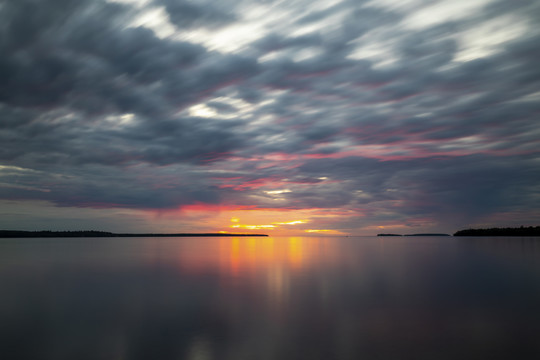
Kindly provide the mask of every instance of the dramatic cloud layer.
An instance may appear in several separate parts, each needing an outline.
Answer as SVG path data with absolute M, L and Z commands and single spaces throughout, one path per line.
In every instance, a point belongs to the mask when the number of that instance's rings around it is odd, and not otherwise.
M 0 4 L 0 198 L 1 228 L 100 228 L 104 230 L 171 231 L 261 231 L 280 233 L 372 234 L 384 229 L 397 232 L 452 231 L 465 226 L 536 225 L 540 215 L 540 128 L 538 124 L 540 112 L 540 2 L 534 1 L 479 0 L 401 1 L 213 1 L 157 0 L 150 1 L 60 0 L 39 1 L 21 0 Z

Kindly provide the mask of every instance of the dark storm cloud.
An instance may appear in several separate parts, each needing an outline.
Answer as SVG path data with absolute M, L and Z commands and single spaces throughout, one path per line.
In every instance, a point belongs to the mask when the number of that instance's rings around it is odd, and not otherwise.
M 120 163 L 132 159 L 164 164 L 174 162 L 216 158 L 243 143 L 233 133 L 203 119 L 175 117 L 174 113 L 188 104 L 206 96 L 208 91 L 256 70 L 254 62 L 239 56 L 209 55 L 201 45 L 158 39 L 151 30 L 140 28 L 125 28 L 125 9 L 121 6 L 100 1 L 60 1 L 44 4 L 22 1 L 4 5 L 2 35 L 3 58 L 0 62 L 0 71 L 5 75 L 0 89 L 0 100 L 2 104 L 2 126 L 13 128 L 0 134 L 5 145 L 2 152 L 4 161 L 19 157 L 40 160 L 43 155 L 48 162 L 67 161 L 74 164 L 87 162 Z M 137 125 L 118 127 L 113 122 L 98 126 L 106 116 L 120 116 L 127 113 L 136 114 Z M 152 144 L 144 143 L 139 140 L 149 140 L 153 135 Z M 62 120 L 52 117 L 61 115 L 70 119 Z
M 3 53 L 11 55 L 3 58 L 1 65 L 2 71 L 6 76 L 0 94 L 0 100 L 14 106 L 50 108 L 60 106 L 68 106 L 87 113 L 136 112 L 146 116 L 161 115 L 178 106 L 183 106 L 200 96 L 202 91 L 218 87 L 224 82 L 233 81 L 243 68 L 247 73 L 253 66 L 247 59 L 237 56 L 222 56 L 208 53 L 199 45 L 160 39 L 150 30 L 142 28 L 126 28 L 126 19 L 118 14 L 120 7 L 100 1 L 79 2 L 75 9 L 64 7 L 62 3 L 42 5 L 22 1 L 8 5 L 4 15 L 8 18 L 13 17 L 2 29 L 4 38 L 13 39 L 4 46 Z M 193 66 L 201 62 L 203 67 L 198 72 L 202 79 L 192 77 Z M 41 17 L 25 19 L 26 12 L 47 14 Z M 17 29 L 28 25 L 21 36 Z M 14 11 L 25 6 L 29 8 L 25 11 Z
M 167 12 L 170 20 L 174 25 L 181 29 L 206 27 L 204 28 L 215 28 L 229 24 L 236 20 L 236 17 L 232 10 L 231 4 L 226 1 L 221 2 L 209 1 L 172 0 L 171 0 L 154 0 L 154 3 L 163 6 Z
M 4 159 L 17 160 L 18 163 L 39 168 L 53 164 L 62 164 L 72 166 L 88 164 L 129 165 L 134 163 L 145 162 L 160 165 L 166 165 L 181 162 L 202 164 L 226 156 L 228 152 L 242 144 L 243 140 L 231 132 L 235 126 L 231 122 L 227 129 L 220 128 L 218 124 L 207 119 L 195 118 L 187 118 L 189 126 L 179 120 L 156 120 L 150 125 L 144 123 L 125 126 L 118 130 L 113 130 L 115 121 L 98 123 L 80 124 L 78 118 L 72 122 L 68 120 L 63 124 L 49 124 L 38 122 L 12 130 L 3 134 L 2 138 L 5 145 L 0 152 Z M 28 144 L 19 144 L 20 139 L 32 139 Z M 24 145 L 24 153 L 18 147 Z
M 4 199 L 43 199 L 64 206 L 113 206 L 133 208 L 172 208 L 198 202 L 216 204 L 222 202 L 271 208 L 343 208 L 357 213 L 361 227 L 389 221 L 414 224 L 424 221 L 461 224 L 492 214 L 537 208 L 536 167 L 540 82 L 537 60 L 540 55 L 540 33 L 535 26 L 540 6 L 532 1 L 513 6 L 496 0 L 466 15 L 427 25 L 412 24 L 415 12 L 423 10 L 426 5 L 395 7 L 361 1 L 347 1 L 315 11 L 305 1 L 256 3 L 156 0 L 138 8 L 102 1 L 51 0 L 46 3 L 23 0 L 3 4 L 0 13 L 0 140 L 0 166 L 0 190 Z M 231 52 L 207 48 L 208 33 L 251 21 L 248 5 L 268 11 L 259 37 Z M 162 6 L 176 34 L 170 38 L 160 38 L 149 28 L 129 26 L 141 11 Z M 516 35 L 491 39 L 486 44 L 476 30 L 509 18 L 514 21 Z M 290 12 L 273 19 L 275 6 Z M 197 29 L 206 35 L 182 36 Z M 339 226 L 352 227 L 353 221 L 342 220 Z M 290 189 L 278 197 L 271 190 Z M 193 104 L 211 111 L 197 112 Z
M 112 167 L 94 172 L 93 165 L 124 166 L 143 162 L 158 165 L 181 163 L 206 164 L 221 158 L 246 143 L 237 133 L 238 122 L 228 121 L 226 128 L 212 119 L 175 115 L 179 110 L 208 96 L 211 90 L 256 71 L 256 62 L 241 56 L 212 54 L 200 45 L 157 38 L 150 29 L 126 27 L 129 17 L 136 13 L 128 7 L 102 1 L 77 1 L 58 0 L 45 3 L 22 1 L 3 4 L 0 14 L 0 42 L 2 82 L 0 86 L 0 137 L 2 144 L 0 156 L 4 164 L 21 166 L 25 169 L 41 169 L 39 174 L 23 172 L 17 178 L 1 176 L 3 199 L 41 199 L 65 206 L 109 206 L 152 208 L 169 208 L 198 201 L 215 203 L 219 197 L 213 189 L 203 188 L 201 180 L 180 181 L 177 185 L 164 189 L 155 184 L 138 183 L 135 172 L 129 176 Z M 55 168 L 62 178 L 48 174 Z
M 215 109 L 217 112 L 231 114 L 235 112 L 236 108 L 226 103 L 218 101 L 211 101 L 206 104 L 206 105 L 211 108 Z
M 266 37 L 259 40 L 254 43 L 253 46 L 263 52 L 271 52 L 285 49 L 289 48 L 300 47 L 300 48 L 314 46 L 323 46 L 323 40 L 320 34 L 316 33 L 293 37 L 282 36 L 272 33 Z
M 0 179 L 0 195 L 2 199 L 19 200 L 47 200 L 59 206 L 92 207 L 111 207 L 154 209 L 167 209 L 176 208 L 181 205 L 199 202 L 214 204 L 218 202 L 220 197 L 215 186 L 207 182 L 203 176 L 190 173 L 182 166 L 169 169 L 151 168 L 143 165 L 125 169 L 118 169 L 108 166 L 92 165 L 72 170 L 69 174 L 58 173 L 54 172 L 63 168 L 50 167 L 45 171 L 34 171 L 18 168 L 11 168 L 3 169 Z M 15 186 L 7 186 L 7 184 L 18 184 Z
M 358 70 L 359 77 L 356 85 L 369 87 L 369 92 L 358 92 L 345 81 L 340 84 L 346 88 L 340 94 L 366 106 L 358 113 L 349 112 L 347 126 L 356 125 L 366 130 L 359 139 L 375 144 L 393 142 L 415 135 L 414 140 L 458 137 L 477 134 L 490 137 L 495 129 L 520 133 L 523 138 L 527 136 L 531 118 L 535 113 L 530 104 L 511 104 L 510 102 L 538 90 L 538 80 L 536 68 L 531 62 L 534 57 L 538 36 L 532 32 L 527 39 L 519 39 L 503 47 L 494 55 L 482 60 L 474 60 L 444 68 L 457 54 L 457 42 L 449 37 L 448 26 L 436 26 L 426 30 L 410 32 L 405 36 L 395 36 L 397 53 L 400 61 L 390 70 L 376 70 L 369 65 L 350 69 Z M 339 75 L 332 74 L 322 79 L 315 76 L 311 79 L 289 80 L 295 84 L 297 91 L 320 93 L 314 84 L 322 81 L 331 84 Z M 389 110 L 399 116 L 392 115 L 392 121 L 387 115 L 381 116 L 370 109 L 370 105 L 384 102 Z M 315 108 L 325 100 L 313 96 L 312 105 L 303 106 Z M 492 144 L 507 141 L 497 133 Z M 522 129 L 509 126 L 509 122 L 516 123 L 521 122 Z M 324 124 L 328 127 L 328 121 L 336 122 L 335 115 L 332 120 L 325 119 Z M 509 146 L 520 146 L 513 139 Z M 517 52 L 521 44 L 527 51 Z M 350 71 L 351 75 L 355 76 L 356 71 Z M 284 109 L 279 109 L 280 114 L 284 113 Z M 506 120 L 501 119 L 506 112 Z M 317 120 L 312 125 L 317 126 Z
M 301 168 L 303 172 L 317 176 L 328 176 L 334 179 L 349 182 L 346 186 L 339 189 L 346 194 L 352 194 L 354 189 L 362 191 L 357 198 L 351 197 L 348 205 L 369 211 L 375 203 L 386 202 L 381 213 L 372 213 L 367 218 L 358 220 L 367 224 L 376 223 L 381 220 L 381 214 L 388 214 L 395 219 L 404 214 L 434 218 L 440 223 L 452 223 L 456 225 L 467 221 L 471 223 L 491 212 L 503 212 L 522 207 L 533 207 L 538 198 L 538 188 L 536 180 L 540 174 L 536 166 L 527 159 L 512 157 L 503 159 L 479 155 L 477 156 L 418 159 L 411 161 L 389 161 L 381 163 L 374 160 L 348 158 L 335 161 L 325 160 L 312 160 Z

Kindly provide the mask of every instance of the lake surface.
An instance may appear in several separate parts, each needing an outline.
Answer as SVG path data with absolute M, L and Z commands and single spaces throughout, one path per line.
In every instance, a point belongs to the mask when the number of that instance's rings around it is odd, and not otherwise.
M 326 359 L 540 359 L 540 238 L 365 237 L 333 238 L 198 238 L 110 238 L 0 239 L 0 358 L 12 360 L 174 359 L 198 360 L 223 359 Z

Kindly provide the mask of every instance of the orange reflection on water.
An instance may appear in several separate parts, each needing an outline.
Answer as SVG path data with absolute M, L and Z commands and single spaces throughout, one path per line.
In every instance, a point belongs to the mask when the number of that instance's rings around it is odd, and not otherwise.
M 220 239 L 221 244 L 220 251 L 226 251 L 229 255 L 229 264 L 222 264 L 229 268 L 231 272 L 235 273 L 245 270 L 265 269 L 269 267 L 286 267 L 298 269 L 322 262 L 327 262 L 333 255 L 332 242 L 326 239 L 319 239 L 296 237 L 282 238 L 264 237 L 254 238 L 242 238 Z
M 179 259 L 183 269 L 193 271 L 216 268 L 221 272 L 236 274 L 243 272 L 249 272 L 279 268 L 297 270 L 329 263 L 335 263 L 337 258 L 337 248 L 334 240 L 326 238 L 292 237 L 234 237 L 230 238 L 217 238 L 195 240 L 183 243 L 178 252 Z
M 289 238 L 288 250 L 288 257 L 290 264 L 296 267 L 301 267 L 303 259 L 304 249 L 306 247 L 301 238 L 294 237 Z
M 221 250 L 229 253 L 230 264 L 223 264 L 225 272 L 229 268 L 231 272 L 236 273 L 247 269 L 251 270 L 263 266 L 278 262 L 281 263 L 285 254 L 280 248 L 276 248 L 276 241 L 272 238 L 252 238 L 244 238 L 220 239 L 222 245 Z
M 311 271 L 315 268 L 338 263 L 337 244 L 336 240 L 317 238 L 295 237 L 282 238 L 278 237 L 238 237 L 229 239 L 223 238 L 219 239 L 219 272 L 224 275 L 224 283 L 226 288 L 231 284 L 225 279 L 251 279 L 261 286 L 267 294 L 268 304 L 273 310 L 274 315 L 279 315 L 288 299 L 291 291 L 290 285 L 294 276 L 301 271 Z
M 213 273 L 219 276 L 223 292 L 224 301 L 236 302 L 234 297 L 229 298 L 229 294 L 235 294 L 234 289 L 241 284 L 247 284 L 263 292 L 268 305 L 272 310 L 272 314 L 279 318 L 287 307 L 288 301 L 294 288 L 290 287 L 298 276 L 303 276 L 307 273 L 324 273 L 330 267 L 341 266 L 344 259 L 343 248 L 340 244 L 344 238 L 288 237 L 230 237 L 210 238 L 188 238 L 171 240 L 161 260 L 173 260 L 182 272 L 193 273 Z

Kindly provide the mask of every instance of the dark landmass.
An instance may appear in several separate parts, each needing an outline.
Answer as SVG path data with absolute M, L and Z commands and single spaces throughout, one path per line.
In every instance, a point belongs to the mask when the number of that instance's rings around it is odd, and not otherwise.
M 440 233 L 419 233 L 417 234 L 407 234 L 403 236 L 451 236 L 450 234 Z
M 100 231 L 30 231 L 8 230 L 0 230 L 0 238 L 30 238 L 53 237 L 70 237 L 68 238 L 77 237 L 215 237 L 260 236 L 269 236 L 265 234 L 246 234 L 224 233 L 182 233 L 170 234 L 150 233 L 144 234 L 116 233 Z
M 532 227 L 534 226 L 526 227 L 522 226 L 518 228 L 500 228 L 478 229 L 469 229 L 457 231 L 453 236 L 522 236 L 526 237 L 531 236 L 540 236 L 540 226 Z
M 407 234 L 403 235 L 399 234 L 387 234 L 381 233 L 383 234 L 377 234 L 377 236 L 451 236 L 450 234 L 438 233 L 427 233 L 411 234 Z

